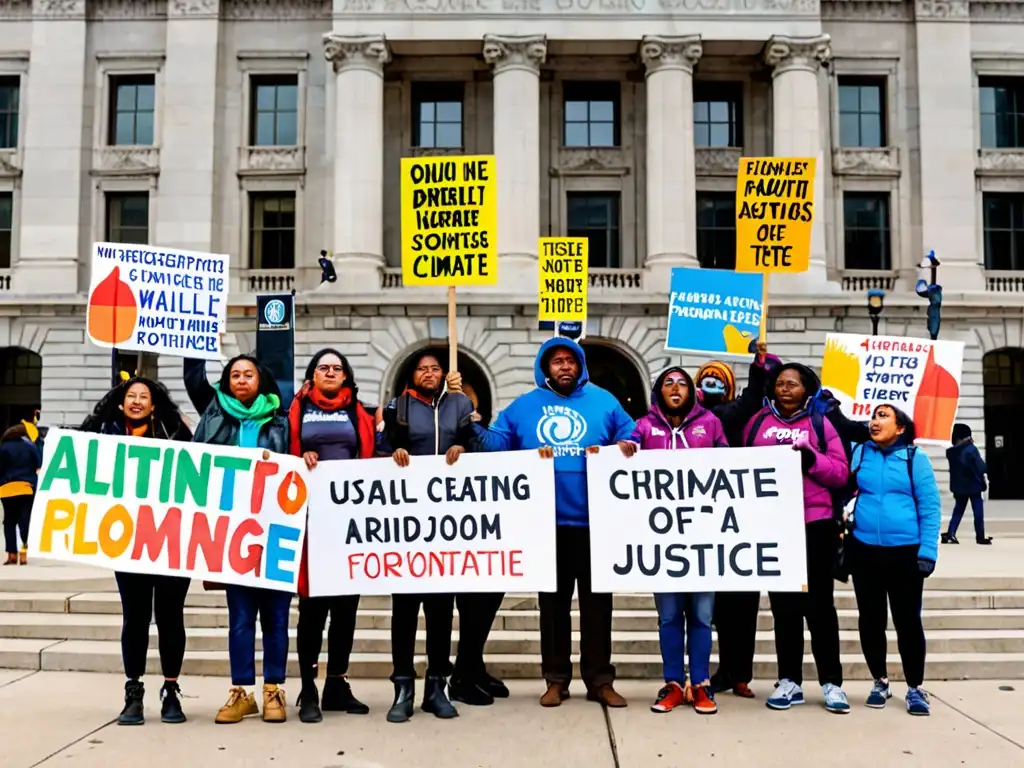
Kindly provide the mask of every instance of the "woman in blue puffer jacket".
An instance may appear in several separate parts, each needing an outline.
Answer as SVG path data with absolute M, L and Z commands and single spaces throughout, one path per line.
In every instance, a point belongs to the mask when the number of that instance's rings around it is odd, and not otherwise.
M 875 682 L 866 702 L 868 707 L 883 709 L 891 693 L 886 664 L 887 601 L 891 607 L 904 674 L 908 684 L 906 703 L 910 715 L 929 715 L 928 698 L 920 688 L 924 677 L 926 644 L 921 615 L 924 579 L 934 572 L 941 521 L 941 508 L 937 483 L 927 454 L 913 446 L 915 431 L 910 416 L 888 404 L 875 407 L 869 426 L 870 440 L 854 448 L 850 470 L 858 492 L 853 513 L 852 537 L 848 538 L 847 548 L 859 614 L 859 633 L 864 655 Z

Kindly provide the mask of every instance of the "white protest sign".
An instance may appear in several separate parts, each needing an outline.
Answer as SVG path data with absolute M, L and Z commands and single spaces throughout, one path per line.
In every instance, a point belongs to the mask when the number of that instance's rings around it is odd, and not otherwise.
M 455 465 L 447 466 L 444 456 L 412 456 L 409 467 L 399 467 L 390 459 L 321 462 L 311 474 L 308 532 L 308 564 L 311 596 L 351 594 L 386 595 L 398 593 L 519 592 L 555 591 L 556 583 L 554 462 L 530 450 L 497 454 L 463 454 Z
M 643 593 L 741 591 L 801 591 L 806 586 L 806 561 L 801 464 L 799 454 L 790 447 L 726 448 L 640 451 L 627 460 L 615 446 L 587 456 L 590 515 L 592 580 L 594 592 Z
M 220 336 L 225 327 L 228 298 L 228 256 L 149 246 L 112 243 L 94 243 L 87 314 L 87 330 L 90 340 L 97 346 L 212 360 L 221 359 Z

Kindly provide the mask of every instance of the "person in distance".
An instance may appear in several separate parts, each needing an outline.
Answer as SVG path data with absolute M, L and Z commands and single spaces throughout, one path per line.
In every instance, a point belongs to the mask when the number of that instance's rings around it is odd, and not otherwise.
M 946 451 L 950 474 L 950 491 L 954 495 L 955 503 L 948 529 L 941 537 L 942 544 L 959 544 L 956 534 L 969 500 L 973 514 L 976 543 L 982 545 L 991 545 L 992 538 L 985 535 L 984 518 L 984 501 L 982 495 L 987 489 L 986 479 L 987 467 L 973 439 L 970 426 L 963 423 L 956 423 L 953 427 L 952 438 L 953 446 Z
M 3 525 L 6 555 L 5 565 L 26 565 L 29 524 L 39 470 L 42 462 L 42 449 L 30 436 L 25 421 L 7 428 L 0 437 L 0 500 L 3 506 Z M 18 540 L 19 532 L 22 544 L 19 551 Z

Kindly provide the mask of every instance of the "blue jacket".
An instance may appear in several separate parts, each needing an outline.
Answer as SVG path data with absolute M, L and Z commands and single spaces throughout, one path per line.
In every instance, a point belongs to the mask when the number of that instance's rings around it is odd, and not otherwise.
M 980 494 L 987 489 L 985 478 L 987 467 L 977 447 L 972 440 L 965 440 L 946 450 L 946 455 L 949 463 L 950 479 L 950 492 L 956 496 L 971 496 Z
M 37 470 L 41 467 L 42 459 L 42 453 L 40 447 L 27 438 L 16 438 L 3 441 L 0 445 L 0 486 L 13 482 L 27 482 L 34 490 L 37 480 Z
M 478 450 L 499 451 L 534 449 L 550 445 L 554 451 L 557 525 L 588 526 L 589 518 L 585 449 L 590 446 L 610 446 L 621 440 L 628 440 L 634 428 L 634 422 L 612 394 L 590 382 L 583 349 L 570 339 L 556 337 L 548 340 L 541 347 L 535 360 L 535 380 L 538 388 L 517 398 L 499 414 L 494 424 L 487 431 L 475 424 Z M 547 351 L 559 346 L 569 348 L 580 362 L 581 373 L 575 390 L 567 396 L 562 396 L 550 388 L 540 362 Z
M 937 557 L 941 517 L 939 490 L 929 458 L 922 449 L 913 449 L 913 465 L 908 467 L 909 447 L 904 445 L 884 449 L 869 441 L 854 448 L 851 467 L 856 479 L 858 493 L 855 506 L 853 535 L 861 542 L 868 545 L 888 547 L 917 545 L 919 558 L 935 561 Z

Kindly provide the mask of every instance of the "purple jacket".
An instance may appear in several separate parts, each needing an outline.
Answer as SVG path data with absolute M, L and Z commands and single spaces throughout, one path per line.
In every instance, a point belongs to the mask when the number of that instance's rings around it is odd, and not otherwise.
M 729 447 L 720 420 L 711 412 L 698 403 L 694 404 L 678 429 L 674 429 L 663 414 L 656 400 L 652 400 L 652 405 L 648 414 L 638 420 L 631 436 L 632 440 L 640 445 L 642 450 Z

